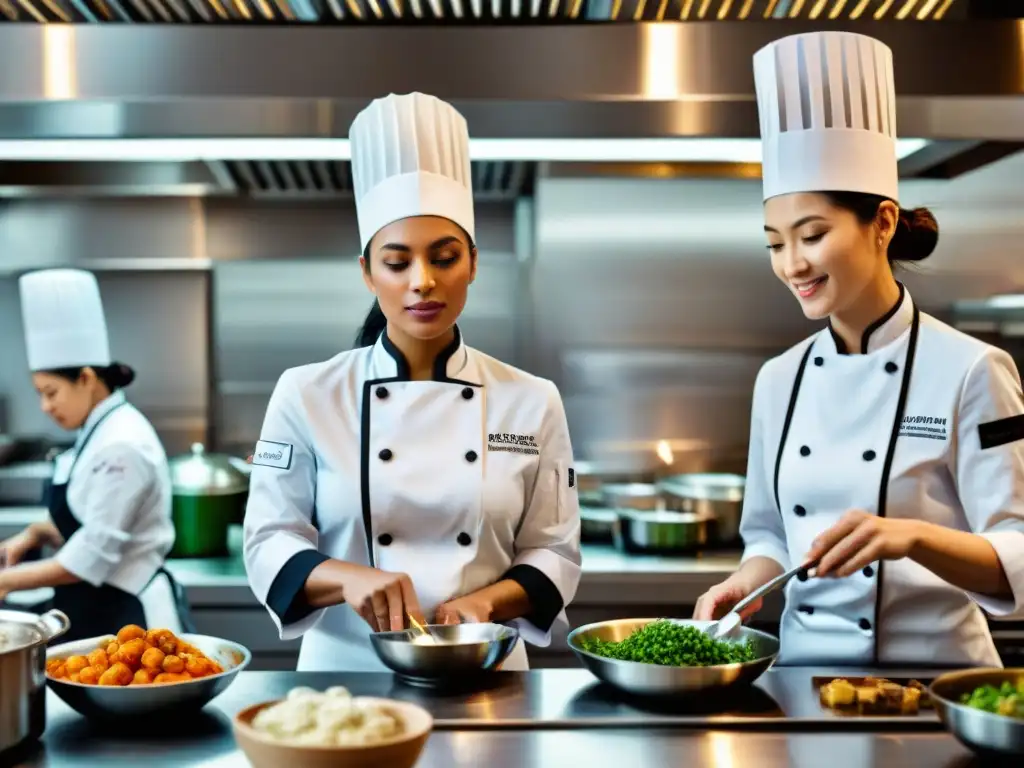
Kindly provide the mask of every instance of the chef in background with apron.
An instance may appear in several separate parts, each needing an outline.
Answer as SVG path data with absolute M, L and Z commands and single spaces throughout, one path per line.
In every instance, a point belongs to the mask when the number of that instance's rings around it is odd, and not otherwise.
M 763 366 L 755 383 L 746 491 L 741 526 L 745 549 L 739 571 L 701 597 L 694 616 L 699 619 L 718 617 L 746 595 L 786 569 L 820 559 L 816 575 L 787 583 L 779 665 L 1002 666 L 985 617 L 1024 618 L 1024 403 L 1018 371 L 1010 354 L 962 333 L 923 312 L 893 273 L 894 265 L 927 258 L 939 240 L 935 218 L 925 209 L 908 210 L 899 205 L 895 98 L 891 49 L 868 36 L 830 31 L 785 37 L 755 54 L 754 67 L 762 136 L 765 229 L 771 267 L 810 319 L 828 321 L 823 329 Z
M 19 281 L 28 362 L 43 411 L 63 429 L 78 432 L 74 446 L 57 458 L 48 494 L 48 517 L 0 544 L 9 566 L 0 572 L 0 597 L 14 591 L 53 587 L 54 606 L 68 615 L 72 626 L 60 642 L 114 633 L 126 624 L 193 632 L 183 593 L 163 565 L 176 537 L 171 516 L 171 481 L 165 452 L 150 422 L 126 400 L 123 389 L 135 379 L 131 368 L 111 360 L 105 318 L 97 281 L 90 272 L 55 268 L 26 274 Z M 46 545 L 57 551 L 52 558 L 28 562 L 25 555 Z
M 255 595 L 268 609 L 284 640 L 303 637 L 298 670 L 387 670 L 371 648 L 369 633 L 408 628 L 410 616 L 422 623 L 493 622 L 516 626 L 522 636 L 503 668 L 520 671 L 529 665 L 522 640 L 541 646 L 549 644 L 553 627 L 567 625 L 564 608 L 574 597 L 580 574 L 580 522 L 571 444 L 561 397 L 553 383 L 519 370 L 467 346 L 456 324 L 478 265 L 467 122 L 452 106 L 431 96 L 415 93 L 377 99 L 356 117 L 350 132 L 353 177 L 362 250 L 362 278 L 377 300 L 363 329 L 361 346 L 327 360 L 285 371 L 274 390 L 254 454 L 244 532 L 246 569 Z

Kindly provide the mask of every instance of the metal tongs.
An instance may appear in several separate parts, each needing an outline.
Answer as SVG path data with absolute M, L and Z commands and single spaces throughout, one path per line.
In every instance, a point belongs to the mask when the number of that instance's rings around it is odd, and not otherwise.
M 810 576 L 810 571 L 818 565 L 818 559 L 807 562 L 782 574 L 766 583 L 739 602 L 721 619 L 712 623 L 705 628 L 705 634 L 716 640 L 726 640 L 735 635 L 742 623 L 741 612 L 759 599 L 785 585 L 793 576 L 798 576 L 803 580 Z

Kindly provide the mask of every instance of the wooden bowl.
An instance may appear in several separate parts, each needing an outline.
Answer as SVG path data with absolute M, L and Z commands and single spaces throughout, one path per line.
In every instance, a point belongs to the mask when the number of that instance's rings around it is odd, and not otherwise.
M 251 723 L 260 710 L 275 704 L 281 700 L 269 701 L 249 707 L 239 712 L 233 720 L 233 730 L 237 743 L 254 768 L 382 768 L 413 768 L 419 759 L 433 727 L 433 718 L 425 709 L 409 703 L 388 699 L 359 697 L 359 700 L 387 711 L 401 723 L 402 733 L 392 739 L 365 746 L 312 746 L 289 744 L 257 731 Z

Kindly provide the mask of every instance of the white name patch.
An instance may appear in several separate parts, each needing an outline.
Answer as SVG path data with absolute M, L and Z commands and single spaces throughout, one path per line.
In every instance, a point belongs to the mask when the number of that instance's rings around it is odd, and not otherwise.
M 251 462 L 254 465 L 283 469 L 289 469 L 291 465 L 293 446 L 289 444 L 261 440 L 257 442 Z

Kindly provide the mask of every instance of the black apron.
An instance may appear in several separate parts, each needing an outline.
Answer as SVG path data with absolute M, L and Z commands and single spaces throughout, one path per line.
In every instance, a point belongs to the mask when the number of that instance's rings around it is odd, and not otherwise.
M 84 581 L 55 587 L 53 606 L 66 614 L 70 621 L 70 629 L 58 639 L 62 643 L 115 633 L 125 625 L 132 624 L 148 629 L 144 608 L 138 596 L 108 584 L 97 587 Z M 51 483 L 47 488 L 45 501 L 52 521 L 66 543 L 81 528 L 81 524 L 69 507 L 67 497 L 68 485 L 77 462 L 96 429 L 108 417 L 125 403 L 121 403 L 109 411 L 95 423 L 79 446 L 65 481 L 60 484 Z M 178 615 L 185 633 L 195 632 L 184 591 L 167 570 L 161 565 L 153 578 L 163 574 L 169 581 Z

